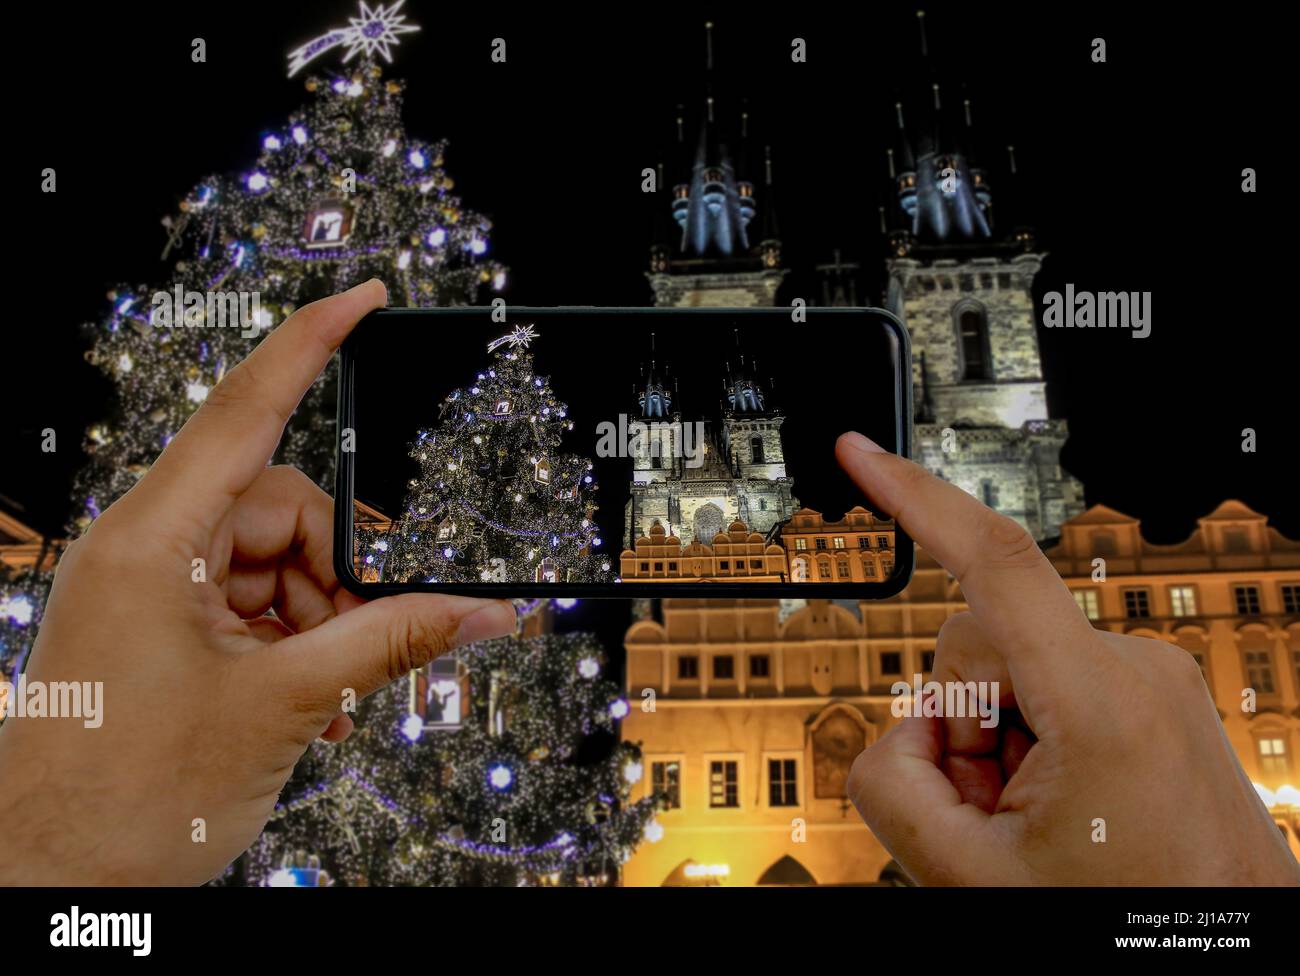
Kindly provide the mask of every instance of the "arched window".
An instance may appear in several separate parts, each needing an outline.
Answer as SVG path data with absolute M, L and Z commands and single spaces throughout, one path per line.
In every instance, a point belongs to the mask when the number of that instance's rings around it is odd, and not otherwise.
M 755 464 L 762 464 L 765 460 L 763 439 L 759 436 L 755 436 L 750 439 L 751 453 L 751 461 Z
M 987 319 L 983 308 L 974 304 L 962 304 L 955 309 L 955 313 L 959 344 L 961 379 L 966 380 L 982 380 L 991 379 L 993 375 L 988 335 Z

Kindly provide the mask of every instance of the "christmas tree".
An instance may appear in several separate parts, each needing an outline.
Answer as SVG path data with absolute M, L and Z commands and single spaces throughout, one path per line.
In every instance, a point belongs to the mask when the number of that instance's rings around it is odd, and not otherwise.
M 301 769 L 284 793 L 274 819 L 245 860 L 245 883 L 320 884 L 319 868 L 331 883 L 381 885 L 597 885 L 614 883 L 620 865 L 642 839 L 658 840 L 655 798 L 628 803 L 630 788 L 644 773 L 638 747 L 613 741 L 617 723 L 629 708 L 615 683 L 603 677 L 604 652 L 589 635 L 551 635 L 501 639 L 465 647 L 363 703 L 357 730 L 341 745 L 313 750 L 310 775 Z
M 384 78 L 380 63 L 400 34 L 419 29 L 405 23 L 397 5 L 369 9 L 364 3 L 351 28 L 329 32 L 291 54 L 291 75 L 328 50 L 345 48 L 342 71 L 305 80 L 312 99 L 277 129 L 261 135 L 258 157 L 240 174 L 206 178 L 181 201 L 178 215 L 163 220 L 169 234 L 163 257 L 174 261 L 171 276 L 158 287 L 119 288 L 110 293 L 111 311 L 106 320 L 90 328 L 93 346 L 86 356 L 116 382 L 115 415 L 87 432 L 91 463 L 79 479 L 80 529 L 134 483 L 221 377 L 297 307 L 376 276 L 388 285 L 390 305 L 425 306 L 472 303 L 482 287 L 504 288 L 506 270 L 486 257 L 490 221 L 463 207 L 444 168 L 445 143 L 427 142 L 407 134 L 402 119 L 402 82 Z M 323 485 L 329 480 L 334 451 L 333 369 L 314 386 L 287 430 L 277 460 L 296 464 Z
M 411 480 L 402 516 L 381 536 L 357 533 L 361 570 L 387 581 L 591 582 L 608 576 L 611 561 L 598 552 L 603 543 L 594 520 L 596 487 L 590 460 L 560 451 L 562 438 L 573 427 L 566 405 L 557 399 L 546 377 L 536 374 L 530 347 L 537 335 L 532 326 L 516 326 L 512 332 L 490 344 L 494 359 L 467 388 L 453 390 L 442 403 L 440 423 L 431 430 L 421 430 L 409 450 L 420 467 L 420 477 Z

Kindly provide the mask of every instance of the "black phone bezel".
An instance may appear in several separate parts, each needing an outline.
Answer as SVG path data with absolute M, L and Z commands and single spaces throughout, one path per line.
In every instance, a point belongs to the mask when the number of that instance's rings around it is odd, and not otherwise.
M 344 452 L 340 436 L 336 447 L 335 508 L 333 560 L 336 577 L 347 591 L 367 599 L 409 592 L 445 593 L 493 598 L 701 598 L 781 599 L 785 598 L 884 599 L 900 593 L 909 583 L 916 564 L 913 542 L 900 526 L 895 529 L 895 571 L 888 580 L 878 583 L 746 583 L 742 582 L 650 583 L 500 583 L 478 582 L 405 583 L 364 583 L 356 576 L 353 553 L 355 452 Z M 890 328 L 897 346 L 894 395 L 897 454 L 908 458 L 911 452 L 913 417 L 910 340 L 906 327 L 887 309 L 865 308 L 806 308 L 802 328 L 814 327 L 819 318 L 860 316 L 877 320 Z M 477 307 L 460 306 L 444 308 L 385 308 L 368 313 L 341 346 L 338 376 L 337 432 L 355 428 L 353 399 L 361 331 L 380 321 L 463 315 Z M 622 314 L 714 317 L 757 316 L 791 316 L 793 310 L 776 308 L 527 307 L 511 305 L 505 309 L 510 320 L 557 316 L 606 318 Z M 488 305 L 480 309 L 485 318 L 500 313 Z

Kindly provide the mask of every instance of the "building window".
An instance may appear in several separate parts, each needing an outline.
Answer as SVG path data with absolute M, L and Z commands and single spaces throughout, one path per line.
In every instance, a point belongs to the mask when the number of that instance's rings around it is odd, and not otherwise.
M 866 536 L 860 536 L 858 539 L 859 549 L 870 549 L 870 537 Z
M 1260 595 L 1258 586 L 1235 586 L 1234 595 L 1237 613 L 1244 615 L 1258 615 L 1260 611 Z
M 893 559 L 890 557 L 883 557 L 881 561 L 882 572 L 886 578 L 892 575 L 894 566 Z
M 770 657 L 765 654 L 757 654 L 749 656 L 749 673 L 752 678 L 768 678 L 770 675 Z
M 829 559 L 823 559 L 818 561 L 819 575 L 822 580 L 832 580 L 831 565 Z
M 1150 617 L 1150 602 L 1149 591 L 1145 589 L 1132 589 L 1124 591 L 1125 612 L 1128 619 L 1141 619 Z
M 876 572 L 874 562 L 868 557 L 864 557 L 862 561 L 863 562 L 864 578 L 868 580 L 872 580 L 876 578 Z
M 796 538 L 795 543 L 795 547 L 796 551 L 807 551 L 807 540 L 804 538 Z
M 877 545 L 878 549 L 884 550 L 889 548 L 889 538 L 886 536 L 879 536 L 877 540 Z
M 721 560 L 719 566 L 721 570 L 729 570 L 729 560 Z M 743 569 L 743 563 L 742 566 Z
M 880 656 L 880 666 L 882 674 L 890 675 L 901 674 L 901 652 L 882 652 Z
M 999 497 L 997 486 L 990 480 L 983 480 L 981 486 L 982 498 L 984 505 L 993 509 L 997 509 Z
M 677 572 L 677 562 L 669 562 L 669 572 Z
M 987 324 L 983 311 L 976 307 L 967 306 L 959 314 L 958 323 L 962 368 L 962 378 L 966 380 L 983 380 L 991 378 L 991 358 L 989 354 Z
M 1267 650 L 1244 651 L 1243 657 L 1245 661 L 1248 685 L 1259 694 L 1275 694 L 1275 686 L 1270 655 Z
M 791 757 L 785 759 L 772 759 L 768 760 L 769 786 L 769 805 L 775 807 L 798 806 L 797 789 L 797 761 Z
M 1197 608 L 1195 591 L 1192 586 L 1174 586 L 1169 588 L 1169 593 L 1172 616 L 1177 617 L 1188 617 L 1197 615 Z
M 713 678 L 721 680 L 730 680 L 734 679 L 734 658 L 729 655 L 721 655 L 713 657 Z
M 1245 553 L 1250 551 L 1248 535 L 1245 530 L 1238 529 L 1224 530 L 1223 537 L 1225 552 L 1230 553 Z
M 664 804 L 667 809 L 679 809 L 681 805 L 680 785 L 681 781 L 681 763 L 675 761 L 654 761 L 651 765 L 652 793 L 662 794 L 666 797 Z
M 654 567 L 656 572 L 663 572 L 663 562 L 655 562 Z
M 1283 584 L 1281 587 L 1281 593 L 1284 612 L 1290 614 L 1300 613 L 1300 584 Z
M 738 795 L 738 762 L 734 760 L 712 760 L 710 764 L 710 797 L 709 804 L 711 808 L 735 808 L 739 806 Z
M 640 565 L 641 570 L 643 573 L 649 571 L 649 562 L 642 562 Z
M 1075 601 L 1090 621 L 1095 621 L 1100 619 L 1098 595 L 1097 590 L 1076 590 L 1072 591 Z
M 762 560 L 750 560 L 750 565 L 751 569 L 762 569 Z
M 750 442 L 752 463 L 757 464 L 762 464 L 765 460 L 763 439 L 758 436 L 753 436 Z
M 767 499 L 759 499 L 759 507 L 760 511 L 767 511 Z
M 818 537 L 815 541 L 815 545 L 816 549 L 821 550 L 827 549 L 827 542 L 826 538 L 822 537 Z
M 935 656 L 935 652 L 931 650 L 922 652 L 921 657 L 922 673 L 931 673 L 933 670 Z
M 833 548 L 838 549 L 845 549 L 845 541 L 844 537 L 833 537 Z
M 693 680 L 698 678 L 698 657 L 694 656 L 682 656 L 678 658 L 677 678 L 687 680 Z
M 1257 739 L 1260 770 L 1264 776 L 1282 776 L 1289 774 L 1289 762 L 1284 738 L 1276 735 Z

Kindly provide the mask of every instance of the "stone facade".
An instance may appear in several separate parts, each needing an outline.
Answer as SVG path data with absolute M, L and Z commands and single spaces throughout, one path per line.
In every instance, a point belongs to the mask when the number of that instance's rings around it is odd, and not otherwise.
M 1020 522 L 1039 540 L 1057 537 L 1061 523 L 1083 511 L 1083 486 L 1060 467 L 1059 454 L 1069 433 L 1065 421 L 1048 419 L 1031 286 L 1041 264 L 1041 255 L 1022 253 L 1013 256 L 920 259 L 909 257 L 891 259 L 888 305 L 907 325 L 913 344 L 913 384 L 918 416 L 913 457 L 941 476 L 965 488 L 989 505 Z
M 737 308 L 770 306 L 774 304 L 776 293 L 786 272 L 776 267 L 758 271 L 741 271 L 730 273 L 683 273 L 651 272 L 647 274 L 653 291 L 655 305 L 671 307 L 708 307 Z

